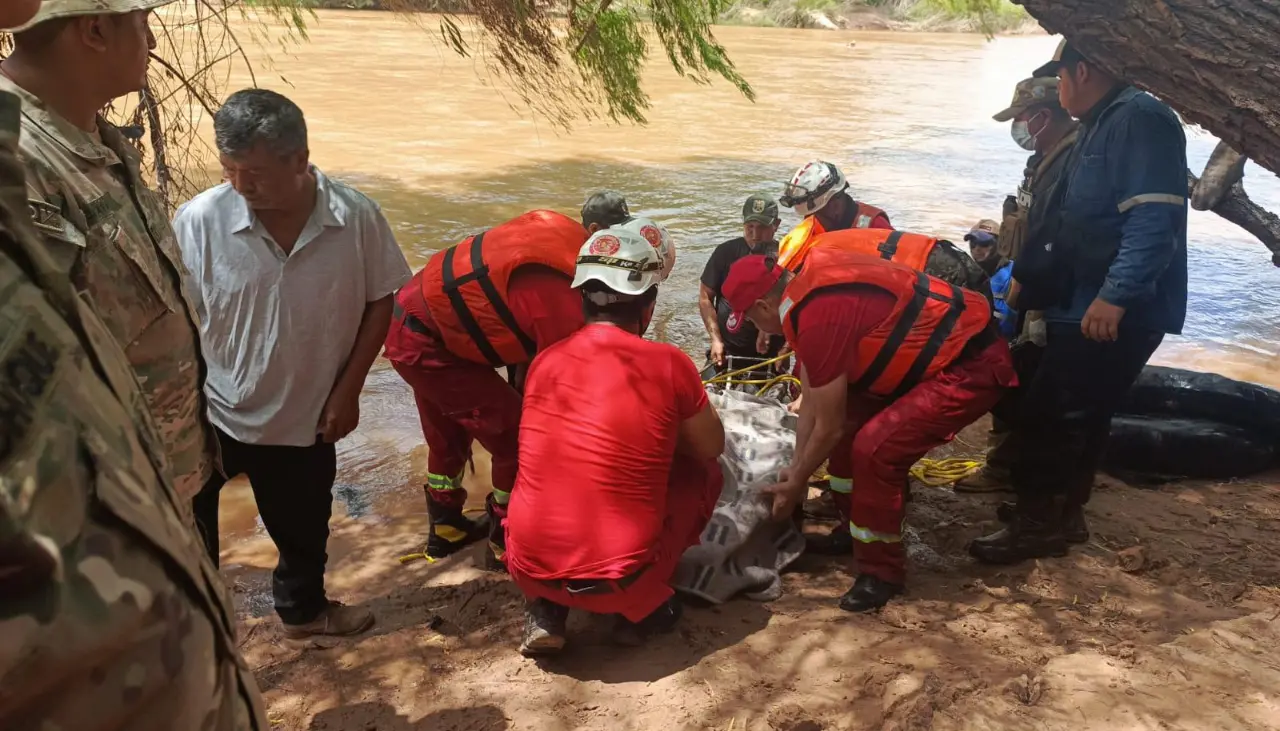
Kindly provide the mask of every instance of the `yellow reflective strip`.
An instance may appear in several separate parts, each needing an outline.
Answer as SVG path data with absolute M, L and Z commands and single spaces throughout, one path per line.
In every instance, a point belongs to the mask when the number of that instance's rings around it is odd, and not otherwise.
M 1137 206 L 1148 203 L 1160 203 L 1176 205 L 1184 205 L 1186 201 L 1185 197 L 1169 194 L 1151 193 L 1153 194 L 1142 194 L 1131 197 L 1118 205 L 1118 212 L 1124 213 Z
M 456 543 L 465 541 L 468 536 L 466 532 L 453 526 L 441 524 L 436 524 L 432 526 L 433 533 L 438 537 L 450 543 Z
M 858 526 L 851 521 L 850 526 L 851 535 L 860 542 L 865 543 L 883 542 L 886 543 L 900 543 L 902 538 L 900 533 L 893 534 L 885 533 L 880 533 Z
M 852 480 L 849 478 L 842 478 L 831 476 L 829 479 L 829 489 L 833 492 L 843 494 L 851 494 L 852 490 Z
M 492 492 L 495 502 L 500 505 L 505 505 L 509 502 L 510 496 L 510 492 L 502 491 L 495 488 Z
M 432 473 L 428 473 L 427 484 L 431 489 L 442 490 L 455 490 L 461 488 L 461 472 L 457 477 L 453 477 Z

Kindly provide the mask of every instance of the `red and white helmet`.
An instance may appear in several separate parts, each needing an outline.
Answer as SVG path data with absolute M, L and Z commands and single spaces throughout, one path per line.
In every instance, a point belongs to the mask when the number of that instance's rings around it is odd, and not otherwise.
M 639 234 L 647 240 L 653 247 L 662 261 L 663 266 L 660 279 L 665 280 L 673 269 L 676 255 L 674 243 L 667 230 L 662 226 L 649 218 L 637 216 L 610 228 L 628 230 Z
M 811 215 L 822 209 L 835 195 L 846 190 L 848 186 L 845 176 L 835 165 L 827 162 L 815 160 L 808 163 L 799 169 L 785 187 L 779 201 L 782 205 L 794 209 L 801 217 Z

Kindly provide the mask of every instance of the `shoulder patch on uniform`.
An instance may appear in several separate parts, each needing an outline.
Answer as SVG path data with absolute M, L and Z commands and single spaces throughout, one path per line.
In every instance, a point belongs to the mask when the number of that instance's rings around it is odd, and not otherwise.
M 53 234 L 61 236 L 63 232 L 62 217 L 61 212 L 57 206 L 40 200 L 29 199 L 28 204 L 31 217 L 36 227 Z

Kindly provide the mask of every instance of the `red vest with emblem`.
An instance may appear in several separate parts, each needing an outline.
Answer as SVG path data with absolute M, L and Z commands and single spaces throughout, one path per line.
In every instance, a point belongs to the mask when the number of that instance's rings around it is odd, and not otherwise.
M 882 209 L 859 201 L 855 201 L 856 210 L 853 220 L 853 228 L 858 229 L 862 229 L 869 228 L 874 220 L 880 216 L 884 216 L 887 222 L 889 220 L 886 212 Z
M 815 292 L 857 285 L 873 285 L 895 295 L 897 302 L 889 318 L 858 344 L 856 368 L 850 386 L 876 395 L 898 397 L 918 383 L 933 376 L 956 360 L 969 342 L 989 327 L 992 321 L 990 305 L 982 295 L 950 284 L 902 265 L 861 254 L 819 247 L 809 254 L 810 263 L 786 288 L 780 310 L 784 332 L 789 342 L 795 344 L 799 318 L 807 301 Z
M 554 211 L 535 210 L 465 240 L 432 256 L 421 276 L 421 294 L 450 352 L 471 361 L 497 366 L 527 363 L 537 354 L 536 344 L 530 336 L 522 331 L 507 303 L 508 284 L 515 271 L 525 265 L 541 265 L 573 277 L 576 265 L 576 258 L 588 235 L 579 222 Z

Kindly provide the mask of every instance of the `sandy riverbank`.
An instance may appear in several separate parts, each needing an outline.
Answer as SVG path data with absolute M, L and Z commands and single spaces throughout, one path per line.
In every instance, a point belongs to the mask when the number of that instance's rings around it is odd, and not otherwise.
M 380 624 L 365 638 L 304 650 L 286 645 L 270 612 L 269 570 L 275 554 L 266 538 L 239 542 L 224 554 L 225 573 L 236 589 L 241 619 L 241 646 L 267 697 L 275 729 L 415 731 L 517 731 L 695 729 L 768 731 L 978 729 L 1271 731 L 1280 724 L 1280 473 L 1232 483 L 1178 482 L 1151 491 L 1106 479 L 1090 507 L 1094 539 L 1069 557 L 1000 570 L 976 566 L 963 554 L 966 540 L 991 528 L 995 500 L 918 487 L 907 521 L 938 559 L 914 564 L 909 594 L 878 615 L 850 616 L 833 607 L 851 580 L 845 559 L 805 558 L 786 578 L 786 595 L 772 603 L 737 600 L 722 607 L 690 609 L 679 631 L 637 651 L 609 647 L 602 623 L 574 615 L 570 649 L 564 657 L 540 664 L 517 655 L 521 598 L 507 579 L 476 570 L 479 549 L 437 564 L 397 562 L 422 539 L 426 519 L 418 513 L 379 520 L 337 519 L 331 544 L 329 584 L 334 596 L 373 608 Z M 961 436 L 967 443 L 979 444 L 981 425 Z M 483 461 L 473 486 L 488 482 Z M 414 452 L 415 469 L 421 469 L 421 447 Z

